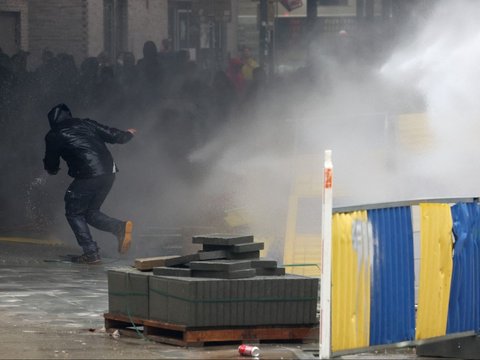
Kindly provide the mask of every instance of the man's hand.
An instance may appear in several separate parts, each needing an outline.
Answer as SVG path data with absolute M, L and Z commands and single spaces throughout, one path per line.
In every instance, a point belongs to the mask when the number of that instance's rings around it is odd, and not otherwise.
M 133 135 L 135 135 L 137 131 L 137 130 L 133 128 L 130 128 L 126 130 L 131 133 Z

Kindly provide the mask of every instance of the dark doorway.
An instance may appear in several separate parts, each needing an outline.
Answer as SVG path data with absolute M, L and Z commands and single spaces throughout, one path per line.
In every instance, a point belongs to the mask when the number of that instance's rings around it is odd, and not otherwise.
M 104 0 L 104 48 L 113 63 L 115 63 L 117 56 L 126 50 L 127 44 L 127 0 Z

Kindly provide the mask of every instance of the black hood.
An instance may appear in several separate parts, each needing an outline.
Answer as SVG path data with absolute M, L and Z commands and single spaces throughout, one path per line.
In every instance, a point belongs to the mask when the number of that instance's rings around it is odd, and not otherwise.
M 64 104 L 59 104 L 54 107 L 49 111 L 48 116 L 49 122 L 52 129 L 59 125 L 62 121 L 73 118 L 70 109 Z

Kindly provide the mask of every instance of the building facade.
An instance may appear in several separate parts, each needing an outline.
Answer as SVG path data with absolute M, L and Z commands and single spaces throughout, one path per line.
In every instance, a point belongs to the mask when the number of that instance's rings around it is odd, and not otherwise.
M 414 6 L 420 3 L 429 4 L 435 3 L 427 0 L 304 0 L 300 1 L 272 0 L 0 0 L 0 48 L 10 56 L 22 49 L 29 52 L 29 66 L 39 65 L 43 49 L 48 49 L 55 53 L 71 53 L 78 64 L 88 56 L 97 56 L 104 51 L 113 62 L 122 51 L 132 52 L 137 60 L 142 57 L 143 44 L 148 40 L 153 40 L 159 48 L 162 40 L 168 38 L 174 51 L 188 50 L 191 59 L 197 61 L 200 67 L 212 69 L 224 67 L 228 59 L 238 55 L 239 47 L 248 46 L 258 60 L 268 50 L 271 63 L 277 66 L 287 62 L 298 63 L 308 44 L 336 34 L 341 30 L 356 34 L 360 26 L 369 27 L 372 39 L 379 35 L 386 40 L 385 24 L 401 18 Z M 261 24 L 267 28 L 262 42 L 259 35 L 262 29 Z M 267 4 L 263 20 L 260 8 L 261 4 Z M 282 4 L 296 4 L 290 9 Z M 375 27 L 383 29 L 376 32 Z
M 55 53 L 65 53 L 72 54 L 78 64 L 87 57 L 96 56 L 105 51 L 113 62 L 122 51 L 131 51 L 137 59 L 142 57 L 143 44 L 148 40 L 153 40 L 158 46 L 164 38 L 168 37 L 168 0 L 162 0 L 1 0 L 0 5 L 0 47 L 10 56 L 21 50 L 30 52 L 29 65 L 34 67 L 39 64 L 42 52 L 47 49 Z

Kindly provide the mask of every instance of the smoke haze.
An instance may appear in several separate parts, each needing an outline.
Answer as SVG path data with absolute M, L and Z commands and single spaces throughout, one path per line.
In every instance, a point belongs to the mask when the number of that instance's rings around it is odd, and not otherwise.
M 316 195 L 322 180 L 323 150 L 332 148 L 334 168 L 334 207 L 424 198 L 466 196 L 477 196 L 479 188 L 476 176 L 480 167 L 475 158 L 479 126 L 480 107 L 476 97 L 480 74 L 480 3 L 475 1 L 443 1 L 427 17 L 416 19 L 418 27 L 405 26 L 404 36 L 377 53 L 361 41 L 366 34 L 349 34 L 348 38 L 312 41 L 307 66 L 291 73 L 278 76 L 259 89 L 230 116 L 226 114 L 213 124 L 203 113 L 201 90 L 194 99 L 183 96 L 147 105 L 130 102 L 112 105 L 109 111 L 72 105 L 73 116 L 91 118 L 118 128 L 136 127 L 139 133 L 130 143 L 110 147 L 120 171 L 104 207 L 106 214 L 135 221 L 139 244 L 132 256 L 158 255 L 164 244 L 150 238 L 169 228 L 196 228 L 191 231 L 249 232 L 257 236 L 284 237 L 289 199 L 296 183 L 308 184 Z M 54 235 L 76 244 L 63 216 L 63 194 L 70 180 L 66 175 L 65 163 L 57 177 L 42 178 L 43 135 L 48 129 L 46 111 L 62 99 L 55 98 L 40 105 L 28 119 L 36 121 L 23 125 L 25 130 L 17 140 L 33 142 L 21 175 L 29 194 L 22 201 L 29 210 L 22 217 L 39 218 L 32 200 L 50 215 L 44 222 Z M 111 235 L 93 231 L 94 237 L 107 253 L 115 253 Z M 305 213 L 312 217 L 310 227 L 318 230 L 321 213 L 317 203 L 312 203 Z M 246 223 L 233 226 L 223 219 L 234 210 L 246 216 Z M 404 120 L 398 114 L 427 113 L 426 120 Z M 18 211 L 17 200 L 3 192 L 2 199 L 7 206 Z M 5 180 L 5 185 L 19 183 L 17 171 L 12 171 Z M 2 164 L 6 169 L 14 162 L 13 155 L 3 155 Z M 18 145 L 10 138 L 6 143 L 13 148 Z M 281 254 L 280 242 L 275 252 Z

